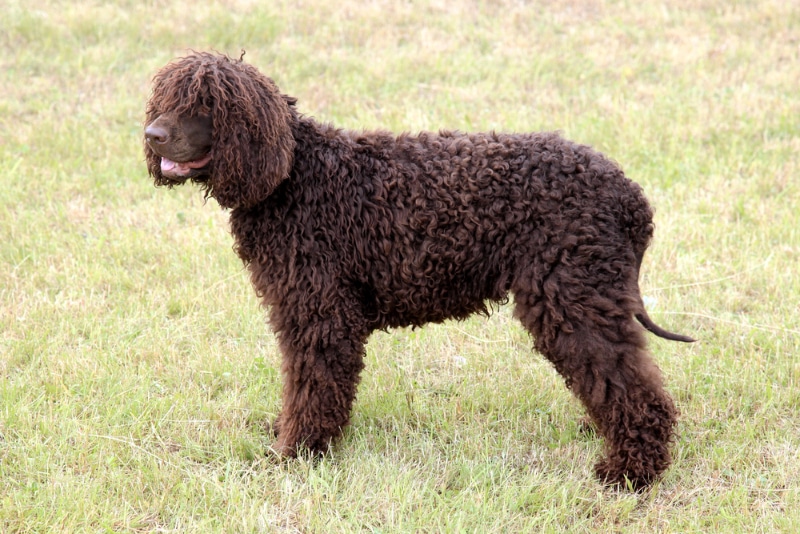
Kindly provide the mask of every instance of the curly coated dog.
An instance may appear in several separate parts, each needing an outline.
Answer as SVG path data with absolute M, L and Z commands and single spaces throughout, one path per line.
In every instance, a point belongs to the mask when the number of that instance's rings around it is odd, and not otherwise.
M 375 330 L 465 318 L 513 295 L 514 314 L 533 337 L 535 346 L 554 366 L 584 406 L 606 443 L 606 456 L 595 467 L 602 482 L 643 488 L 668 467 L 677 411 L 646 348 L 644 329 L 671 340 L 693 341 L 658 327 L 645 312 L 638 285 L 639 267 L 653 232 L 652 211 L 639 186 L 625 177 L 618 166 L 598 152 L 550 133 L 519 134 L 442 132 L 394 135 L 385 131 L 348 132 L 299 114 L 294 98 L 281 94 L 273 81 L 243 61 L 211 53 L 191 53 L 158 71 L 146 110 L 145 151 L 149 171 L 157 185 L 171 187 L 191 180 L 229 211 L 235 250 L 249 270 L 253 286 L 266 307 L 282 352 L 283 394 L 274 449 L 283 456 L 295 456 L 300 449 L 323 453 L 348 424 L 369 335 Z

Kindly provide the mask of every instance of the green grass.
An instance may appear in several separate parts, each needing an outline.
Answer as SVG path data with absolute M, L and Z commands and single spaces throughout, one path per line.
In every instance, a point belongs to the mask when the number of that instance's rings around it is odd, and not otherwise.
M 800 526 L 800 13 L 795 2 L 688 0 L 665 3 L 593 1 L 539 2 L 230 1 L 222 2 L 31 2 L 0 0 L 0 382 L 0 532 L 797 532 Z M 604 489 L 591 476 L 602 442 L 580 430 L 581 409 L 549 365 L 532 352 L 530 340 L 505 307 L 491 317 L 372 336 L 351 428 L 329 457 L 318 463 L 271 464 L 265 426 L 280 408 L 279 354 L 241 264 L 232 251 L 226 214 L 191 188 L 156 190 L 147 176 L 141 146 L 141 122 L 153 72 L 189 48 L 241 54 L 297 98 L 303 112 L 348 128 L 503 130 L 559 130 L 614 157 L 644 187 L 656 210 L 657 233 L 640 280 L 653 317 L 664 326 L 702 339 L 690 346 L 651 339 L 651 347 L 682 413 L 674 465 L 651 491 L 638 495 Z

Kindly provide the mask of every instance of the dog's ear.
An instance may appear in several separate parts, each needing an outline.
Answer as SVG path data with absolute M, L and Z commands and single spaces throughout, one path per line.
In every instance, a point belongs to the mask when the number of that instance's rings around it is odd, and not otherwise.
M 273 81 L 260 73 L 253 67 L 240 62 L 227 59 L 218 64 L 217 69 L 209 69 L 203 82 L 208 90 L 213 127 L 212 144 L 212 174 L 208 192 L 224 208 L 250 207 L 266 199 L 289 174 L 293 163 L 295 143 L 291 126 L 296 116 L 290 105 L 294 99 L 282 96 Z

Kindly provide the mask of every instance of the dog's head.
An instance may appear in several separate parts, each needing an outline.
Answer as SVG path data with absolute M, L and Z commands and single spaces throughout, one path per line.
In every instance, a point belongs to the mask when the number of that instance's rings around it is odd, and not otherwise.
M 145 152 L 149 172 L 157 185 L 171 187 L 190 180 L 204 186 L 207 196 L 213 197 L 225 208 L 250 207 L 264 200 L 288 176 L 292 166 L 295 144 L 291 126 L 296 117 L 293 107 L 295 100 L 281 94 L 273 81 L 242 61 L 211 53 L 193 53 L 162 68 L 154 77 L 152 94 L 146 108 L 145 131 Z

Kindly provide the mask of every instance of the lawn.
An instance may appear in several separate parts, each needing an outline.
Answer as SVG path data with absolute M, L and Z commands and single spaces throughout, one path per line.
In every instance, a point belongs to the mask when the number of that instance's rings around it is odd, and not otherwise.
M 677 0 L 659 3 L 616 1 L 325 1 L 121 2 L 0 0 L 0 532 L 676 532 L 798 532 L 800 522 L 800 2 L 788 1 Z M 642 186 L 656 210 L 656 232 L 640 281 L 651 316 L 665 328 L 700 339 L 692 346 L 649 337 L 651 350 L 682 413 L 673 465 L 659 482 L 641 495 L 604 488 L 593 478 L 592 467 L 603 447 L 599 437 L 582 430 L 583 410 L 505 306 L 491 316 L 373 335 L 351 426 L 327 458 L 281 464 L 270 460 L 267 426 L 280 408 L 280 354 L 241 263 L 232 251 L 226 212 L 194 188 L 155 189 L 147 174 L 142 147 L 142 123 L 152 75 L 165 63 L 192 50 L 215 50 L 243 58 L 276 81 L 306 115 L 350 129 L 506 131 L 557 130 L 612 157 Z

